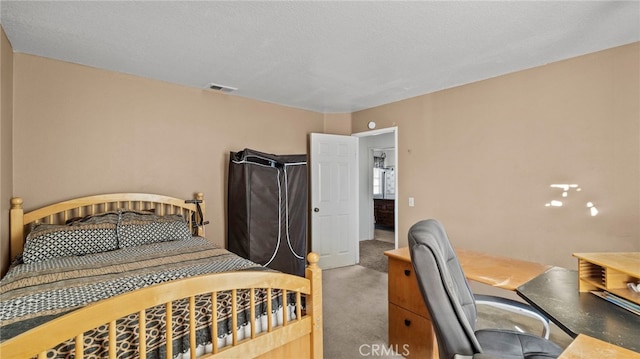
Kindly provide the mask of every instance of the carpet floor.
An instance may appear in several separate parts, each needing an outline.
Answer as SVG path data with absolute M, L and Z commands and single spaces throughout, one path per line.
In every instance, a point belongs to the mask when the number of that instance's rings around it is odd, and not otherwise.
M 394 243 L 374 239 L 370 240 L 359 241 L 360 255 L 360 260 L 359 264 L 364 267 L 376 270 L 377 271 L 385 273 L 388 271 L 388 258 L 383 253 L 388 250 L 394 249 L 395 247 Z
M 333 359 L 347 359 L 371 356 L 373 348 L 388 347 L 388 321 L 387 274 L 382 272 L 357 265 L 323 271 L 323 341 L 324 358 Z M 402 358 L 399 356 L 376 356 L 376 358 Z

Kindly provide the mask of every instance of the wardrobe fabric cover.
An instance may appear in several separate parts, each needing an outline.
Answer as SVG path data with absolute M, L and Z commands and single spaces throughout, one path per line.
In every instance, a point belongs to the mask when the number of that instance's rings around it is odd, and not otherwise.
M 230 152 L 228 183 L 228 229 L 227 246 L 229 250 L 243 257 L 272 269 L 295 275 L 304 276 L 307 250 L 307 200 L 308 196 L 307 181 L 307 155 L 277 155 L 264 153 L 250 149 L 237 152 Z

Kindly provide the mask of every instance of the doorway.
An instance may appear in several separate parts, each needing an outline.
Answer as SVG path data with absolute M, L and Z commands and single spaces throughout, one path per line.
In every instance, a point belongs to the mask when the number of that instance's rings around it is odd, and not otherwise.
M 322 267 L 326 269 L 359 263 L 360 254 L 359 250 L 360 244 L 375 237 L 373 196 L 373 156 L 369 156 L 370 152 L 369 148 L 381 148 L 394 149 L 393 154 L 388 157 L 395 164 L 395 196 L 399 199 L 397 155 L 397 127 L 354 133 L 350 136 L 315 133 L 310 134 L 310 156 L 311 214 L 311 250 L 320 253 Z M 398 242 L 397 228 L 398 218 L 398 201 L 393 202 L 393 227 L 391 249 L 397 248 Z M 383 145 L 379 144 L 381 140 L 390 141 Z M 386 259 L 381 250 L 380 256 Z
M 397 248 L 398 238 L 397 228 L 398 220 L 398 196 L 397 127 L 381 129 L 357 133 L 352 135 L 359 137 L 358 175 L 359 179 L 359 241 L 379 239 L 393 242 L 393 248 Z M 374 178 L 374 167 L 376 174 Z

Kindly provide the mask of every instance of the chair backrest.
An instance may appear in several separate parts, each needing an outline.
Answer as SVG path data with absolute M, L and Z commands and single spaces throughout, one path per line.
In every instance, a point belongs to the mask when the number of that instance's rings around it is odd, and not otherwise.
M 430 314 L 437 339 L 440 358 L 453 358 L 454 354 L 469 355 L 482 352 L 474 333 L 477 314 L 474 296 L 465 277 L 457 257 L 442 226 L 437 220 L 430 219 L 418 222 L 411 227 L 408 234 L 410 253 L 420 291 Z

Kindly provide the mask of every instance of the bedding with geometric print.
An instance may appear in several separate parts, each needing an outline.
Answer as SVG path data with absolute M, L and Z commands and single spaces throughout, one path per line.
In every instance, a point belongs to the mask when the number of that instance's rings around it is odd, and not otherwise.
M 60 257 L 48 260 L 14 265 L 0 282 L 0 322 L 1 340 L 6 340 L 29 329 L 91 303 L 151 285 L 197 275 L 235 270 L 270 270 L 216 246 L 203 237 L 192 237 L 187 240 L 160 242 L 82 256 Z M 166 319 L 164 305 L 146 311 L 147 358 L 177 357 L 184 354 L 189 346 L 187 299 L 174 302 L 173 311 L 174 352 L 167 356 L 163 336 Z M 198 346 L 204 351 L 210 351 L 213 344 L 222 347 L 229 344 L 233 330 L 230 306 L 232 302 L 231 292 L 218 292 L 217 297 L 218 338 L 211 339 L 211 323 L 211 295 L 196 296 L 196 306 L 200 308 L 196 320 L 196 337 Z M 237 290 L 237 330 L 240 339 L 255 324 L 257 333 L 267 326 L 267 303 L 265 290 L 256 290 L 256 323 L 250 323 L 249 290 Z M 135 358 L 141 356 L 138 352 L 138 314 L 134 313 L 117 321 L 119 330 L 116 345 L 119 358 Z M 109 346 L 106 325 L 85 333 L 85 358 L 105 358 Z M 281 324 L 284 314 L 289 319 L 295 319 L 295 296 L 287 295 L 287 308 L 282 308 L 282 294 L 274 290 L 272 294 L 272 309 L 273 325 Z M 47 358 L 66 358 L 75 346 L 72 339 L 47 352 Z
M 69 224 L 63 225 L 41 223 L 35 224 L 27 236 L 22 257 L 24 263 L 30 263 L 47 260 L 52 258 L 70 256 L 78 256 L 114 250 L 118 248 L 117 228 L 118 220 L 118 214 L 114 212 L 109 212 L 70 222 Z
M 120 248 L 135 246 L 151 243 L 178 240 L 183 240 L 191 238 L 191 234 L 188 224 L 183 216 L 176 214 L 170 214 L 161 216 L 149 212 L 127 211 L 119 211 L 119 217 L 117 229 L 118 237 L 118 244 Z

